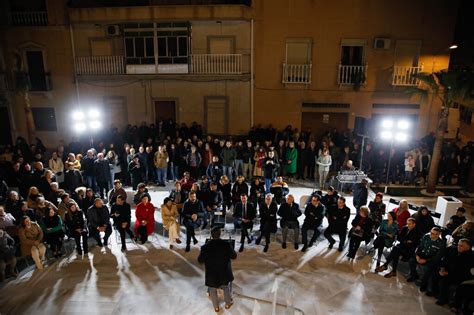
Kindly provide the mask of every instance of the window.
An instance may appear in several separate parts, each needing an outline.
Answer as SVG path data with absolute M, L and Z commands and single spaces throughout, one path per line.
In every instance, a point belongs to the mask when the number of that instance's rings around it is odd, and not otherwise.
M 43 53 L 41 50 L 31 50 L 25 52 L 28 70 L 28 77 L 29 89 L 32 91 L 45 91 L 50 90 L 50 84 L 48 76 L 45 72 L 44 66 Z
M 154 38 L 154 33 L 153 28 L 149 29 L 145 28 L 137 28 L 140 26 L 148 26 L 149 24 L 140 25 L 136 24 L 136 28 L 128 28 L 124 30 L 125 44 L 125 48 L 126 58 L 127 64 L 155 64 L 154 55 Z
M 363 63 L 363 46 L 342 46 L 341 53 L 341 64 L 344 65 L 362 65 Z
M 286 64 L 311 64 L 311 53 L 312 39 L 288 39 L 286 42 Z
M 158 64 L 188 64 L 188 53 L 189 47 L 188 43 L 189 29 L 187 23 L 163 23 L 159 24 L 158 35 Z
M 35 125 L 37 131 L 57 131 L 55 112 L 54 108 L 48 107 L 44 107 L 46 108 L 32 108 L 32 112 Z

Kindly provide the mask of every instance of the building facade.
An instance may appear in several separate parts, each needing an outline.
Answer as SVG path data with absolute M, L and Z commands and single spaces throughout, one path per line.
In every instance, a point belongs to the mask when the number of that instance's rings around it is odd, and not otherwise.
M 456 4 L 451 1 L 404 1 L 344 0 L 333 2 L 306 0 L 271 0 L 237 1 L 186 0 L 114 1 L 108 6 L 99 6 L 93 1 L 38 0 L 34 1 L 3 1 L 0 62 L 2 126 L 9 125 L 12 138 L 27 133 L 23 102 L 14 91 L 13 81 L 16 55 L 20 56 L 29 79 L 31 103 L 37 134 L 48 146 L 53 146 L 61 139 L 67 141 L 79 131 L 71 127 L 78 109 L 86 113 L 94 108 L 100 111 L 103 127 L 114 126 L 121 129 L 127 124 L 153 123 L 163 119 L 173 119 L 180 123 L 198 122 L 211 134 L 244 134 L 253 125 L 270 125 L 280 128 L 290 125 L 304 130 L 311 129 L 316 136 L 327 130 L 353 128 L 363 118 L 376 120 L 386 116 L 405 117 L 413 121 L 416 137 L 422 136 L 435 128 L 439 105 L 436 101 L 406 96 L 405 88 L 418 85 L 412 74 L 441 70 L 448 67 L 456 15 Z M 456 130 L 456 118 L 449 129 Z

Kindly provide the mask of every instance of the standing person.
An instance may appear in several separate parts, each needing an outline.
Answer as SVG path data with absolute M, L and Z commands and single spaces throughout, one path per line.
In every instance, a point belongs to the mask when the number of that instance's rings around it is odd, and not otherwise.
M 58 153 L 53 151 L 51 159 L 48 161 L 49 169 L 53 172 L 56 177 L 58 183 L 60 183 L 64 182 L 64 165 L 62 159 L 58 157 Z
M 87 228 L 86 221 L 83 211 L 79 210 L 76 205 L 71 203 L 68 208 L 68 211 L 66 215 L 66 224 L 69 236 L 75 239 L 76 246 L 76 250 L 78 255 L 82 255 L 83 251 L 87 257 L 88 251 L 88 232 Z M 81 245 L 81 237 L 82 239 L 82 248 Z
M 234 223 L 235 229 L 241 228 L 241 241 L 240 239 L 241 245 L 239 251 L 240 252 L 244 251 L 245 238 L 247 238 L 249 245 L 252 240 L 249 234 L 249 230 L 251 230 L 253 226 L 253 221 L 256 216 L 256 211 L 252 203 L 247 202 L 248 199 L 247 194 L 243 193 L 240 197 L 240 202 L 235 204 L 234 212 L 233 217 L 234 215 Z
M 95 157 L 94 156 L 94 152 L 91 148 L 87 152 L 86 157 L 83 158 L 80 162 L 80 166 L 83 173 L 83 176 L 86 181 L 87 185 L 87 187 L 93 189 L 95 193 L 96 191 L 97 193 L 97 183 L 94 168 Z
M 174 243 L 179 244 L 181 243 L 180 236 L 179 214 L 176 206 L 170 197 L 165 198 L 162 206 L 161 207 L 162 220 L 163 224 L 163 228 L 168 231 L 169 243 L 170 249 L 172 249 Z
M 236 158 L 234 162 L 235 164 L 235 169 L 236 175 L 241 176 L 243 176 L 242 175 L 246 178 L 250 178 L 244 175 L 243 174 L 244 166 L 243 168 L 244 155 L 244 151 L 243 142 L 239 140 L 235 149 L 236 153 Z
M 294 202 L 294 195 L 289 194 L 287 198 L 286 202 L 282 203 L 278 211 L 278 215 L 281 217 L 280 224 L 282 230 L 282 248 L 285 249 L 286 247 L 286 241 L 289 228 L 294 230 L 294 247 L 297 251 L 298 247 L 299 235 L 299 226 L 298 217 L 302 215 L 301 211 L 298 204 Z
M 309 147 L 305 150 L 307 150 L 306 159 L 306 168 L 307 178 L 311 180 L 315 180 L 315 172 L 316 160 L 318 156 L 318 151 L 316 147 L 316 143 L 315 141 L 311 141 Z
M 404 165 L 405 173 L 404 184 L 412 184 L 413 182 L 413 176 L 415 165 L 415 161 L 412 154 L 407 154 L 407 157 L 405 158 Z
M 325 206 L 320 202 L 321 199 L 319 195 L 316 195 L 311 198 L 311 203 L 306 206 L 304 214 L 305 214 L 305 218 L 304 222 L 302 226 L 302 241 L 303 245 L 302 252 L 305 252 L 307 248 L 312 246 L 317 239 L 321 233 L 320 228 L 321 228 L 325 212 L 326 212 Z M 308 246 L 307 235 L 307 230 L 313 230 L 313 235 Z
M 122 171 L 120 163 L 120 160 L 117 154 L 113 150 L 109 150 L 107 154 L 107 159 L 109 163 L 110 172 L 109 183 L 109 187 L 113 187 L 114 181 L 116 177 L 119 177 L 119 175 Z
M 328 219 L 329 225 L 324 232 L 324 236 L 328 239 L 329 243 L 329 249 L 332 249 L 335 242 L 331 235 L 334 234 L 339 234 L 339 246 L 338 251 L 341 252 L 343 251 L 345 243 L 347 231 L 347 224 L 350 217 L 350 209 L 346 205 L 346 200 L 343 196 L 339 197 L 337 202 L 337 206 L 329 209 L 328 214 Z
M 212 158 L 212 162 L 208 165 L 206 172 L 207 177 L 209 177 L 211 181 L 217 183 L 220 179 L 223 174 L 223 169 L 219 162 L 219 158 L 217 156 L 213 156 Z
M 266 193 L 270 193 L 270 189 L 272 184 L 276 177 L 279 169 L 279 165 L 278 160 L 275 156 L 275 152 L 273 150 L 268 152 L 268 157 L 264 159 L 263 172 L 265 183 Z
M 110 221 L 110 217 L 108 208 L 104 204 L 102 199 L 96 198 L 93 205 L 87 210 L 87 215 L 89 227 L 90 234 L 97 242 L 98 246 L 102 248 L 108 244 L 108 239 L 112 232 Z M 101 232 L 105 232 L 104 237 L 102 242 L 100 234 Z
M 295 149 L 295 145 L 294 141 L 290 141 L 287 149 L 285 153 L 286 169 L 286 173 L 288 176 L 288 181 L 291 182 L 293 181 L 293 178 L 296 173 L 297 169 L 297 164 L 298 152 L 296 148 Z
M 154 217 L 154 213 L 155 209 L 153 205 L 149 200 L 148 194 L 143 194 L 141 198 L 141 202 L 137 206 L 135 214 L 136 215 L 135 230 L 135 234 L 139 235 L 141 244 L 145 244 L 148 240 L 148 236 L 152 234 L 154 230 L 155 221 Z
M 130 174 L 132 187 L 133 190 L 137 190 L 137 185 L 143 181 L 142 169 L 140 160 L 138 155 L 136 153 L 133 157 L 132 161 L 128 164 L 128 169 Z
M 112 205 L 111 210 L 111 216 L 114 220 L 114 224 L 119 232 L 121 239 L 121 251 L 124 252 L 128 249 L 126 247 L 125 232 L 129 235 L 132 240 L 135 240 L 135 234 L 130 230 L 131 224 L 131 209 L 130 204 L 126 203 L 125 198 L 121 195 L 117 195 L 116 202 Z
M 222 163 L 224 175 L 225 175 L 231 180 L 229 181 L 233 181 L 233 168 L 235 160 L 237 156 L 236 150 L 232 147 L 232 142 L 228 140 L 227 140 L 225 144 L 225 146 L 220 153 L 220 156 Z
M 110 169 L 109 162 L 104 157 L 103 153 L 98 153 L 97 158 L 94 163 L 94 172 L 97 182 L 99 190 L 100 198 L 104 199 L 110 188 L 109 189 L 110 175 Z
M 262 177 L 263 175 L 263 170 L 264 162 L 266 155 L 263 147 L 261 146 L 255 151 L 253 159 L 255 163 L 254 162 L 253 172 L 253 176 L 256 177 Z
M 368 181 L 365 179 L 361 179 L 363 180 L 359 183 L 354 185 L 353 192 L 353 204 L 356 210 L 357 214 L 358 214 L 360 207 L 367 205 L 368 197 Z
M 241 155 L 242 153 L 243 165 L 243 176 L 246 178 L 251 178 L 253 174 L 253 169 L 254 159 L 253 161 L 254 153 L 254 149 L 251 140 L 247 140 L 246 145 L 243 149 Z
M 224 289 L 225 309 L 230 309 L 233 304 L 233 301 L 231 295 L 231 284 L 234 279 L 232 271 L 231 259 L 236 259 L 237 255 L 229 242 L 220 239 L 221 232 L 220 228 L 214 227 L 211 231 L 211 240 L 201 247 L 201 251 L 198 257 L 198 261 L 205 264 L 205 283 L 208 288 L 215 312 L 219 314 L 220 308 L 217 293 L 217 289 Z
M 319 178 L 319 187 L 320 189 L 324 189 L 326 181 L 327 176 L 329 172 L 332 162 L 331 156 L 328 149 L 324 149 L 321 154 L 317 159 L 318 170 Z
M 166 185 L 165 183 L 167 179 L 167 170 L 169 158 L 168 154 L 166 151 L 166 146 L 160 146 L 162 145 L 158 146 L 158 151 L 155 153 L 154 158 L 154 165 L 156 169 L 156 182 L 158 186 L 162 186 L 165 187 Z
M 20 241 L 21 251 L 23 256 L 31 256 L 35 263 L 37 269 L 42 270 L 43 268 L 43 261 L 45 260 L 45 256 L 46 248 L 43 243 L 43 232 L 39 225 L 35 222 L 32 222 L 29 217 L 24 216 L 21 222 L 21 227 L 18 233 Z

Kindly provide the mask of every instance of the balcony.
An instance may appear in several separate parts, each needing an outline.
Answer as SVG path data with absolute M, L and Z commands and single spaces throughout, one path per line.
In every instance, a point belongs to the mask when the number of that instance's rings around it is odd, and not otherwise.
M 31 11 L 27 12 L 12 12 L 11 15 L 11 21 L 12 25 L 17 26 L 47 26 L 48 24 L 48 13 L 45 11 Z
M 242 59 L 244 55 L 238 54 L 199 54 L 190 56 L 190 64 L 158 64 L 136 65 L 126 64 L 125 56 L 98 56 L 76 57 L 75 63 L 76 75 L 81 76 L 121 75 L 127 75 L 180 74 L 215 75 L 240 75 L 244 73 Z
M 242 74 L 242 54 L 198 54 L 191 56 L 191 69 L 190 73 L 196 74 L 219 75 L 233 75 Z
M 68 2 L 69 7 L 78 8 L 106 7 L 120 7 L 143 6 L 175 5 L 242 5 L 251 6 L 251 0 L 104 0 L 100 1 L 90 0 L 72 0 Z
M 394 66 L 393 70 L 392 81 L 392 86 L 418 86 L 419 80 L 415 77 L 424 70 L 422 65 L 417 67 L 405 66 Z
M 366 83 L 367 74 L 367 70 L 368 66 L 366 65 L 344 65 L 340 64 L 338 67 L 338 85 L 362 85 Z
M 89 56 L 87 57 L 76 57 L 75 67 L 77 75 L 121 75 L 126 74 L 125 67 L 125 60 L 124 56 Z
M 283 63 L 283 71 L 282 84 L 311 84 L 311 78 L 312 64 L 287 64 Z

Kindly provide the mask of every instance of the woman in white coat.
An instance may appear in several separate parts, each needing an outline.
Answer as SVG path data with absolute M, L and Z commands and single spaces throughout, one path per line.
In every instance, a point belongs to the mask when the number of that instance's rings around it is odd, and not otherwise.
M 319 180 L 319 187 L 320 189 L 324 189 L 324 187 L 328 173 L 329 173 L 330 167 L 332 163 L 332 159 L 328 149 L 324 149 L 321 154 L 317 159 L 316 162 L 318 166 Z

